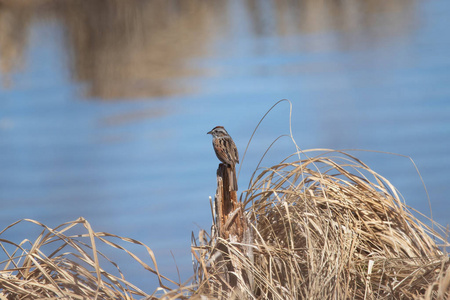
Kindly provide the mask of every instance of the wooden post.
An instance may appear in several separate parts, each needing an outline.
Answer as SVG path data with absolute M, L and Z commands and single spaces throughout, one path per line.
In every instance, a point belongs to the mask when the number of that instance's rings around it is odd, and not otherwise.
M 217 172 L 217 189 L 215 197 L 216 223 L 217 232 L 220 237 L 231 242 L 241 242 L 244 244 L 251 244 L 253 240 L 251 228 L 244 214 L 244 207 L 237 199 L 237 191 L 233 191 L 231 186 L 230 176 L 233 176 L 231 169 L 227 165 L 220 163 Z M 235 275 L 240 274 L 238 278 L 243 278 L 253 289 L 254 283 L 253 273 L 249 270 L 242 269 L 242 265 L 234 256 L 230 254 L 227 243 L 219 243 L 217 249 L 221 252 L 221 256 L 225 264 L 221 266 L 223 272 L 218 275 L 222 283 L 222 289 L 226 291 L 230 288 L 237 287 L 238 277 Z M 240 249 L 250 260 L 253 264 L 253 247 L 241 246 Z
M 242 205 L 237 201 L 237 191 L 233 191 L 230 184 L 231 170 L 227 165 L 220 163 L 217 172 L 217 190 L 216 194 L 217 224 L 219 236 L 225 239 L 233 238 L 236 241 L 242 241 L 244 231 L 247 224 L 244 220 L 243 209 Z

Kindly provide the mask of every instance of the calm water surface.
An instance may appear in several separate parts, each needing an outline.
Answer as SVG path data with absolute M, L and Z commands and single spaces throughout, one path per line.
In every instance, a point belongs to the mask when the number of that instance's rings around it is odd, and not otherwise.
M 31 218 L 52 226 L 84 216 L 96 230 L 138 239 L 154 249 L 162 273 L 177 281 L 177 264 L 182 281 L 191 277 L 190 236 L 201 228 L 209 230 L 211 222 L 208 196 L 214 195 L 217 160 L 206 132 L 216 125 L 224 125 L 233 137 L 242 155 L 252 131 L 263 114 L 279 99 L 288 98 L 293 102 L 293 131 L 300 148 L 366 149 L 398 153 L 413 158 L 427 187 L 433 208 L 433 219 L 444 225 L 450 223 L 450 49 L 450 2 L 446 0 L 416 1 L 407 0 L 383 1 L 368 0 L 330 1 L 140 1 L 25 1 L 18 3 L 2 0 L 0 4 L 0 188 L 0 228 L 20 219 Z M 408 158 L 369 152 L 354 152 L 366 163 L 393 183 L 412 207 L 429 216 L 430 212 L 426 193 L 414 166 Z M 244 189 L 263 152 L 277 136 L 288 133 L 288 106 L 283 104 L 272 112 L 255 137 L 243 163 L 239 179 L 240 187 Z M 130 281 L 147 291 L 153 291 L 157 284 L 155 278 L 138 265 L 129 264 L 130 258 L 112 251 L 114 258 Z M 295 151 L 293 144 L 286 139 L 280 141 L 270 152 L 263 165 L 269 166 Z M 36 230 L 31 226 L 16 227 L 7 237 L 20 241 Z M 146 258 L 145 249 L 130 246 L 131 250 Z

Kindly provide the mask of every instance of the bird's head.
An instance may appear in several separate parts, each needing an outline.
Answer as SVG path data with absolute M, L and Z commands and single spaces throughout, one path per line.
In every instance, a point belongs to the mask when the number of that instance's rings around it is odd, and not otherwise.
M 218 138 L 228 136 L 228 134 L 226 130 L 225 130 L 223 126 L 216 126 L 216 127 L 211 130 L 212 131 L 207 132 L 207 134 L 211 134 L 214 137 Z

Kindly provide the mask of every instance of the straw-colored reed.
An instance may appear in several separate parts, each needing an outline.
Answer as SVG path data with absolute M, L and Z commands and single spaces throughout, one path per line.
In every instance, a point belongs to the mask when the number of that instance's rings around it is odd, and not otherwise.
M 252 228 L 252 239 L 239 243 L 222 240 L 213 233 L 210 239 L 197 248 L 198 258 L 196 277 L 200 287 L 197 293 L 218 298 L 279 299 L 409 299 L 422 297 L 428 299 L 444 299 L 449 296 L 449 257 L 436 244 L 448 245 L 443 235 L 444 229 L 436 223 L 431 229 L 412 214 L 390 182 L 356 158 L 343 152 L 327 150 L 318 152 L 310 150 L 294 155 L 281 163 L 270 168 L 260 170 L 250 187 L 242 196 Z M 224 270 L 233 273 L 229 276 L 224 276 Z

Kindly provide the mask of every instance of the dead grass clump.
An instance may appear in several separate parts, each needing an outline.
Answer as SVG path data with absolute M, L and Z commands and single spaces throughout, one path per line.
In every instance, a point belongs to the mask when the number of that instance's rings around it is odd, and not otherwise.
M 191 288 L 175 282 L 165 277 L 159 273 L 155 258 L 151 249 L 139 241 L 102 232 L 94 232 L 88 222 L 83 217 L 75 221 L 63 224 L 53 229 L 43 224 L 33 220 L 25 220 L 19 221 L 9 226 L 0 232 L 0 248 L 3 253 L 0 263 L 0 299 L 135 299 L 135 297 L 148 299 L 184 297 Z M 146 293 L 125 279 L 117 264 L 97 249 L 100 243 L 124 251 L 148 271 L 157 276 L 160 286 L 152 296 Z M 19 244 L 3 238 L 3 234 L 17 227 L 22 222 L 29 222 L 42 228 L 42 231 L 34 241 L 24 240 Z M 153 263 L 153 268 L 122 246 L 123 242 L 135 244 L 145 247 Z M 87 232 L 83 234 L 73 234 L 73 230 L 80 232 L 80 230 Z M 174 285 L 174 289 L 167 287 L 168 284 Z M 114 269 L 108 273 L 104 268 Z M 107 267 L 102 263 L 106 261 Z M 159 293 L 159 298 L 154 294 Z
M 313 157 L 294 160 L 295 156 L 269 169 L 262 169 L 242 198 L 247 209 L 246 213 L 252 227 L 252 237 L 240 243 L 221 239 L 213 231 L 210 237 L 200 238 L 200 245 L 192 247 L 197 258 L 196 277 L 199 286 L 197 293 L 217 298 L 298 299 L 411 299 L 418 296 L 427 299 L 445 299 L 449 296 L 450 274 L 448 255 L 438 248 L 437 244 L 448 246 L 443 234 L 446 230 L 437 224 L 430 228 L 415 217 L 401 199 L 396 189 L 385 179 L 356 158 L 338 151 L 329 151 Z M 302 152 L 302 156 L 310 155 L 309 151 Z

